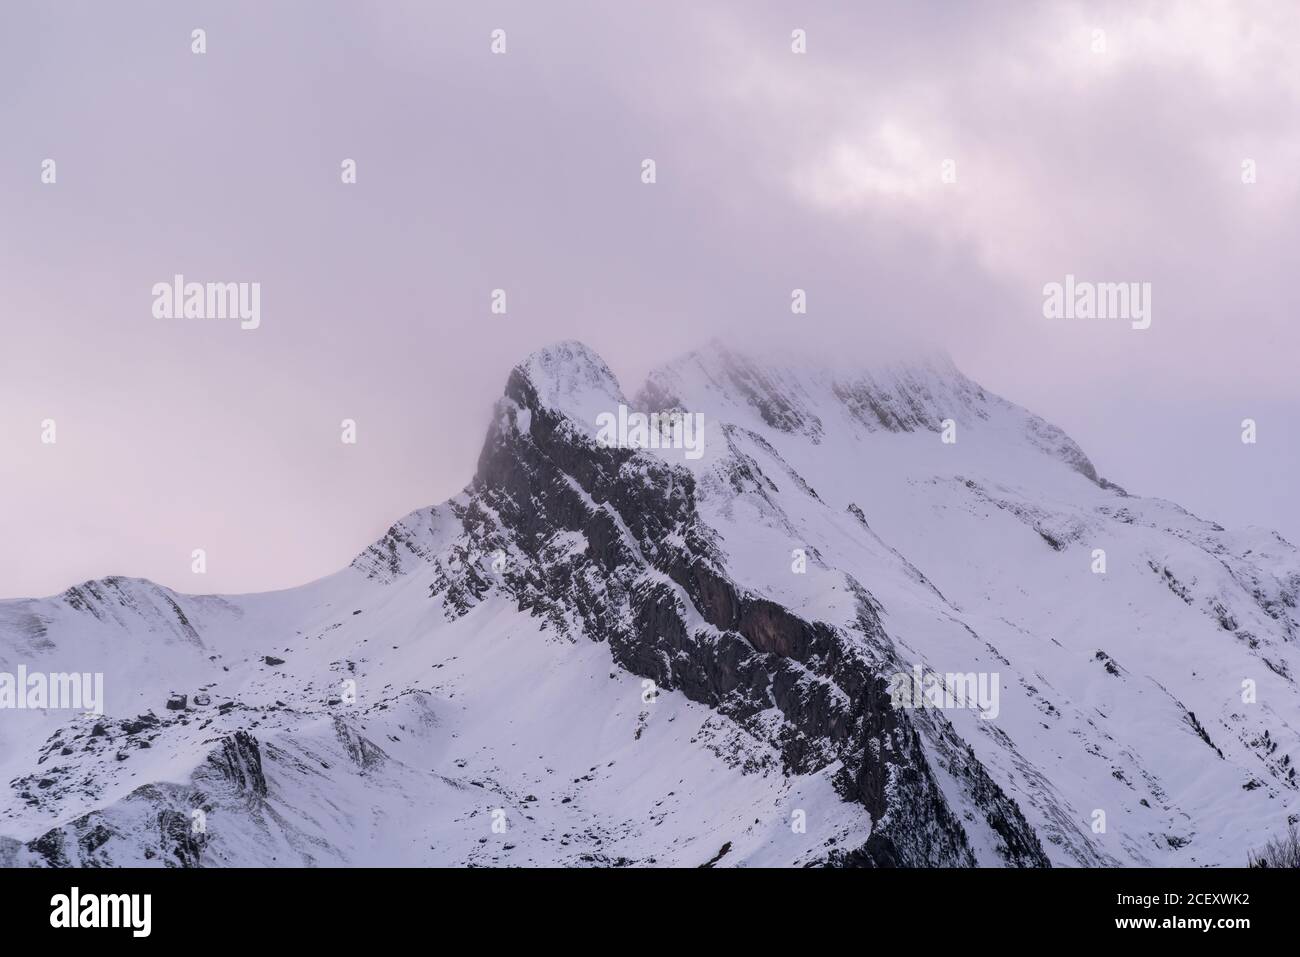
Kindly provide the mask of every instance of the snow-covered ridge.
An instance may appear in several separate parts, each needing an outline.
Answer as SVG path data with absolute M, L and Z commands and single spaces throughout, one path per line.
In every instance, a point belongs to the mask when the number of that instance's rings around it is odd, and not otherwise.
M 1094 481 L 1097 473 L 1079 446 L 1060 429 L 986 390 L 963 375 L 945 352 L 922 353 L 905 360 L 876 357 L 851 371 L 813 365 L 783 366 L 718 344 L 691 354 L 652 373 L 638 400 L 655 407 L 716 407 L 741 420 L 757 419 L 768 429 L 803 435 L 815 442 L 823 442 L 826 430 L 844 426 L 844 420 L 869 432 L 939 431 L 946 419 L 966 427 L 995 426 L 1064 462 Z

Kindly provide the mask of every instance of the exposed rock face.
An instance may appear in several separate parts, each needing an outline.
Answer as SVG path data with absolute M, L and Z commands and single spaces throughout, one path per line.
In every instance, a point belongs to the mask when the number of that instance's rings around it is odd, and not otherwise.
M 208 762 L 215 768 L 242 793 L 252 797 L 267 797 L 267 783 L 263 772 L 261 754 L 257 739 L 243 730 L 223 740 L 220 748 L 209 755 Z
M 545 404 L 527 366 L 514 370 L 485 444 L 469 499 L 456 510 L 466 529 L 465 553 L 511 555 L 500 578 L 522 609 L 543 617 L 563 634 L 607 642 L 619 665 L 711 707 L 777 747 L 787 774 L 806 774 L 839 762 L 838 786 L 845 798 L 865 805 L 876 825 L 866 846 L 832 854 L 827 862 L 880 866 L 974 865 L 964 829 L 947 805 L 908 713 L 890 706 L 883 667 L 897 657 L 864 588 L 855 635 L 818 622 L 806 621 L 774 602 L 746 592 L 728 577 L 709 529 L 699 518 L 692 475 L 626 449 L 601 448 L 580 432 L 566 415 Z M 1009 865 L 1046 866 L 1048 861 L 1031 827 L 971 754 L 966 754 L 959 779 L 1002 839 L 1000 852 Z M 451 614 L 462 614 L 492 587 L 491 579 L 472 561 L 440 578 L 434 594 L 442 593 Z M 562 557 L 546 553 L 546 544 L 571 539 L 587 545 Z M 619 397 L 612 378 L 602 383 L 597 370 L 588 384 Z M 782 720 L 774 726 L 763 718 L 774 706 Z M 783 422 L 791 421 L 790 410 L 769 413 Z
M 341 718 L 334 718 L 334 729 L 339 741 L 344 747 L 349 758 L 361 769 L 369 769 L 381 765 L 387 758 L 386 753 L 378 746 L 358 732 Z

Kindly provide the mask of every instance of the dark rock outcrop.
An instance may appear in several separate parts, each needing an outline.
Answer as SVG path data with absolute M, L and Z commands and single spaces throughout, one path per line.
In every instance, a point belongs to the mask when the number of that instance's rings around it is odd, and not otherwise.
M 241 730 L 223 740 L 221 746 L 208 756 L 208 764 L 242 793 L 253 798 L 266 798 L 268 791 L 263 771 L 260 748 L 257 739 L 245 731 Z

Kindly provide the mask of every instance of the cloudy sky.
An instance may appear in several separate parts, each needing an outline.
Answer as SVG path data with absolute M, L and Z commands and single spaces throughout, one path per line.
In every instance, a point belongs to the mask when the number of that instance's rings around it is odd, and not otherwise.
M 1300 241 L 1300 7 L 1293 3 L 952 3 L 558 2 L 63 2 L 8 0 L 0 19 L 0 597 L 45 594 L 105 573 L 145 576 L 185 591 L 251 591 L 293 585 L 335 570 L 403 513 L 454 494 L 471 476 L 491 407 L 512 365 L 540 344 L 578 337 L 603 354 L 631 392 L 652 366 L 709 340 L 796 340 L 841 358 L 876 355 L 913 336 L 943 346 L 970 377 L 1066 428 L 1109 478 L 1229 525 L 1264 524 L 1300 541 L 1296 275 Z M 192 279 L 261 282 L 262 327 L 153 318 L 151 287 L 179 272 Z M 1043 286 L 1065 278 L 1152 283 L 1152 325 L 1044 319 Z M 809 314 L 790 315 L 792 288 L 808 290 Z M 207 579 L 190 574 L 190 552 L 208 551 Z M 357 420 L 357 445 L 339 442 L 341 419 Z M 1258 420 L 1258 444 L 1240 443 L 1244 417 Z M 492 289 L 507 290 L 508 314 L 490 313 Z M 356 160 L 357 184 L 341 183 L 340 163 Z M 644 158 L 656 160 L 657 183 L 640 182 Z M 40 442 L 44 419 L 56 421 L 57 443 Z M 206 30 L 206 54 L 192 53 L 193 29 Z M 791 52 L 793 30 L 806 31 L 807 53 Z M 505 30 L 506 54 L 491 53 L 493 30 Z M 42 183 L 43 160 L 56 160 L 56 183 Z

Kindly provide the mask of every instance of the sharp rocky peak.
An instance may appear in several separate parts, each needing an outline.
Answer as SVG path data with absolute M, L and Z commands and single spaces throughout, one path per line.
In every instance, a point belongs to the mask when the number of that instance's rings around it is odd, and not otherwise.
M 568 340 L 537 350 L 514 368 L 507 385 L 506 395 L 522 407 L 535 411 L 543 407 L 581 421 L 586 421 L 597 412 L 626 401 L 616 378 L 602 358 L 582 342 Z

